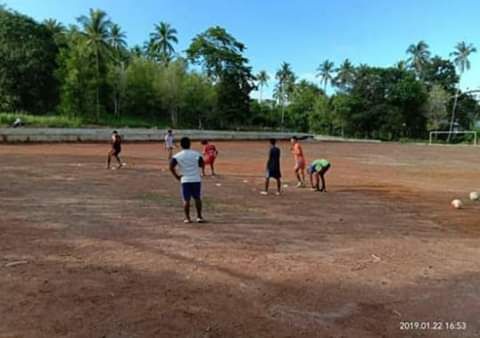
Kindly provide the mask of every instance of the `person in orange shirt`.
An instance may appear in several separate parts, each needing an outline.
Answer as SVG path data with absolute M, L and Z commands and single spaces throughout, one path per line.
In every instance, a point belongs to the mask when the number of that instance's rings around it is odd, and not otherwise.
M 298 181 L 297 188 L 301 188 L 305 187 L 305 173 L 306 161 L 304 155 L 303 150 L 296 136 L 293 136 L 290 141 L 291 141 L 292 147 L 291 146 L 291 151 L 294 155 L 295 163 L 294 171 Z

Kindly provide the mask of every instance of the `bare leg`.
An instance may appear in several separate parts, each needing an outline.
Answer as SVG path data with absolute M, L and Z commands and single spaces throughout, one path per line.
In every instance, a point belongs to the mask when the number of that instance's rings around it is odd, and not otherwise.
M 202 201 L 199 197 L 198 199 L 195 199 L 195 205 L 197 213 L 197 218 L 203 220 L 202 213 Z
M 212 176 L 215 176 L 214 163 L 213 162 L 210 164 Z
M 300 169 L 301 181 L 302 185 L 305 185 L 305 171 L 304 169 Z
M 320 176 L 322 183 L 322 189 L 321 187 L 320 191 L 325 191 L 326 193 L 326 183 L 324 177 L 324 173 L 321 173 Z
M 172 148 L 168 148 L 168 160 L 170 161 L 172 159 L 173 155 L 172 156 L 173 151 Z
M 281 180 L 279 177 L 277 180 L 277 194 L 281 194 Z
M 187 221 L 191 222 L 190 215 L 190 201 L 184 201 L 184 208 L 185 220 L 189 220 Z
M 295 170 L 295 174 L 297 178 L 298 183 L 302 183 L 303 182 L 300 175 L 300 168 L 296 168 Z
M 268 176 L 265 180 L 265 190 L 263 191 L 268 192 L 269 188 L 269 180 Z
M 107 159 L 107 169 L 110 169 L 111 159 L 112 153 L 111 150 L 108 154 Z
M 116 154 L 115 157 L 118 163 L 118 168 L 121 168 L 122 166 L 122 164 L 120 158 L 118 154 Z

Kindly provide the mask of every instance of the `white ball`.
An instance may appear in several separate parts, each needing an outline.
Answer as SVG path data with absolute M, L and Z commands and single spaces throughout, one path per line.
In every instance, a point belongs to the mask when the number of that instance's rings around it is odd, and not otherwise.
M 475 201 L 479 200 L 480 198 L 480 194 L 477 192 L 471 192 L 470 195 L 470 200 Z
M 462 201 L 458 199 L 454 199 L 451 203 L 452 207 L 456 209 L 459 209 L 463 207 L 463 205 Z

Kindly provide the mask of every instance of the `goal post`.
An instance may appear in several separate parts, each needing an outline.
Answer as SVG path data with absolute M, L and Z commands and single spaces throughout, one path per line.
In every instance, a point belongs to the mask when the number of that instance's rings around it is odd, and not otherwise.
M 434 140 L 434 136 L 442 135 L 446 135 L 450 134 L 455 135 L 473 135 L 473 143 L 474 145 L 478 145 L 478 138 L 477 131 L 451 131 L 453 132 L 445 131 L 430 131 L 429 136 L 429 145 L 432 145 Z

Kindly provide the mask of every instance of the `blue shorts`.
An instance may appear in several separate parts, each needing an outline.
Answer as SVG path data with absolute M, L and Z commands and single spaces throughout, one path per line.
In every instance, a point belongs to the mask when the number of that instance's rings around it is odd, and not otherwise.
M 200 199 L 201 197 L 201 182 L 194 182 L 190 183 L 182 183 L 181 185 L 182 193 L 182 197 L 184 201 L 190 201 L 192 197 L 195 199 Z

